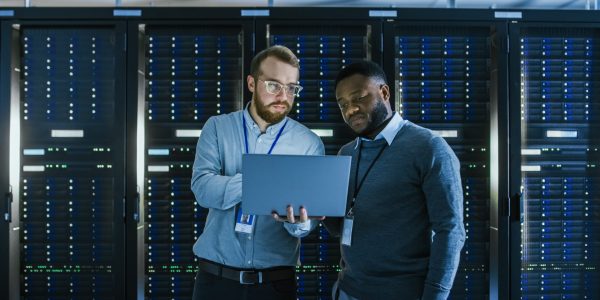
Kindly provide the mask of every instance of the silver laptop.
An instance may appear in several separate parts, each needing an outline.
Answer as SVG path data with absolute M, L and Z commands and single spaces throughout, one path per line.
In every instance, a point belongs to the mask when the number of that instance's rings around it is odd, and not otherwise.
M 243 214 L 269 215 L 274 211 L 283 216 L 286 216 L 286 207 L 291 204 L 294 209 L 294 214 L 298 215 L 300 206 L 304 206 L 307 210 L 309 216 L 345 216 L 351 163 L 351 156 L 322 156 L 286 155 L 244 154 L 242 162 L 242 210 Z

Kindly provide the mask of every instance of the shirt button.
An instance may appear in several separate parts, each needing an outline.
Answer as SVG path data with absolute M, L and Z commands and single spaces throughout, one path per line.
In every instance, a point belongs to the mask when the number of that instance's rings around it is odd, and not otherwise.
M 251 261 L 247 261 L 248 264 L 251 264 Z
M 258 143 L 262 143 L 262 139 L 260 137 L 258 140 Z
M 251 240 L 253 238 L 250 236 L 248 236 L 248 239 Z

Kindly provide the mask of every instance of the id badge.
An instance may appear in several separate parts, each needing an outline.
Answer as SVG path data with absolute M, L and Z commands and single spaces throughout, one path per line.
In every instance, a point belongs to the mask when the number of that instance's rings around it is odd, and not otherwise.
M 344 219 L 342 237 L 341 241 L 342 245 L 349 246 L 351 246 L 352 235 L 353 223 L 353 217 L 346 216 Z
M 243 214 L 240 209 L 238 209 L 236 218 L 235 231 L 236 232 L 251 234 L 253 230 L 254 225 L 256 216 L 254 215 Z

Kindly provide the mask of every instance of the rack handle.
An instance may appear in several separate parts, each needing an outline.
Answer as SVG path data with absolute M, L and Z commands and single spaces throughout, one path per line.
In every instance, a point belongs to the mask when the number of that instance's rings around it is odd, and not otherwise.
M 12 206 L 13 198 L 12 189 L 10 189 L 9 192 L 5 193 L 6 207 L 6 211 L 4 217 L 5 221 L 9 223 L 12 222 Z
M 140 222 L 140 194 L 138 191 L 136 194 L 136 201 L 135 208 L 133 216 L 135 222 L 138 223 Z

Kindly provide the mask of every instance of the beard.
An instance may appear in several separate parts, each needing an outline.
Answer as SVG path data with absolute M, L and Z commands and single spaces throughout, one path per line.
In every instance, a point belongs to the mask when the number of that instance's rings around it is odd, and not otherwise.
M 254 101 L 255 106 L 258 116 L 266 122 L 270 124 L 275 124 L 280 122 L 287 116 L 291 109 L 290 105 L 287 101 L 274 102 L 268 105 L 266 105 L 260 100 L 260 96 L 256 94 Z M 283 105 L 287 108 L 282 112 L 270 112 L 269 107 L 275 105 Z
M 373 132 L 377 130 L 382 124 L 384 124 L 387 119 L 388 113 L 387 109 L 383 101 L 383 99 L 379 99 L 374 107 L 369 119 L 366 127 L 363 130 L 355 132 L 362 137 L 367 137 Z M 364 114 L 361 116 L 366 117 Z M 350 120 L 353 118 L 351 116 Z

